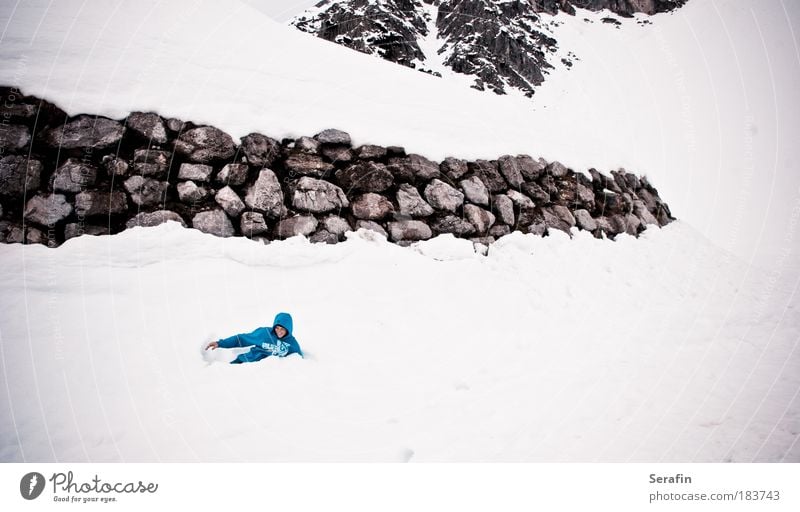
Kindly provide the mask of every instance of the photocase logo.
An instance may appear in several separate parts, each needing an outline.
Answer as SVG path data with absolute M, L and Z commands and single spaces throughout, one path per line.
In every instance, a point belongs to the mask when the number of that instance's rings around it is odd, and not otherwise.
M 23 476 L 20 482 L 20 492 L 23 498 L 30 500 L 36 499 L 43 491 L 45 484 L 45 479 L 43 475 L 37 472 L 32 472 Z

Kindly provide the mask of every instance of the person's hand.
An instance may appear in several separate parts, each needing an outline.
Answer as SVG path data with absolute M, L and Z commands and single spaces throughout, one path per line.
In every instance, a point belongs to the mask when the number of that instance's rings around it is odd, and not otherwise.
M 217 348 L 218 348 L 219 345 L 218 342 L 214 341 L 208 344 L 205 349 L 207 350 L 210 348 L 213 350 Z

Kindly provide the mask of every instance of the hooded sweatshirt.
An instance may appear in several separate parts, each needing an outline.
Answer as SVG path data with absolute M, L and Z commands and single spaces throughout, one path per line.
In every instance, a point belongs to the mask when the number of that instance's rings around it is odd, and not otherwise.
M 250 351 L 238 355 L 230 364 L 237 364 L 248 362 L 254 362 L 270 356 L 284 357 L 291 354 L 296 353 L 303 357 L 299 344 L 292 335 L 293 323 L 291 315 L 287 313 L 281 312 L 276 315 L 272 327 L 260 327 L 249 333 L 236 335 L 218 340 L 219 347 L 228 348 L 252 346 Z M 279 325 L 287 329 L 287 334 L 282 338 L 278 338 L 273 329 Z

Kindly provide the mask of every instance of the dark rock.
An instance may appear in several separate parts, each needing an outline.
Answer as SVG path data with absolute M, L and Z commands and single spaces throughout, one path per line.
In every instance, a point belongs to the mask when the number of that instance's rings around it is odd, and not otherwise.
M 339 241 L 339 237 L 335 234 L 330 232 L 323 228 L 320 228 L 315 232 L 308 238 L 311 243 L 319 243 L 334 244 Z
M 387 150 L 387 157 L 391 158 L 396 157 L 401 158 L 406 156 L 406 152 L 404 148 L 399 146 L 389 146 L 385 149 Z
M 151 227 L 159 225 L 168 221 L 172 221 L 179 222 L 183 227 L 187 227 L 186 223 L 178 213 L 168 210 L 160 210 L 152 212 L 143 212 L 138 214 L 126 222 L 126 228 L 129 229 L 137 226 L 146 227 Z
M 25 194 L 29 196 L 39 189 L 43 166 L 38 160 L 16 155 L 9 155 L 0 159 L 0 195 L 10 198 L 22 198 Z
M 294 150 L 298 152 L 312 154 L 320 154 L 321 143 L 315 139 L 305 136 L 301 136 L 295 141 L 294 146 Z
M 165 203 L 166 198 L 166 194 L 168 186 L 168 182 L 143 177 L 138 175 L 128 178 L 124 183 L 124 187 L 130 195 L 132 201 L 139 206 L 148 206 Z
M 478 160 L 467 164 L 470 171 L 475 173 L 476 176 L 483 181 L 491 193 L 503 192 L 508 189 L 508 185 L 499 170 L 495 161 Z
M 374 145 L 363 145 L 356 149 L 355 153 L 358 158 L 364 160 L 379 160 L 385 158 L 387 155 L 387 151 L 385 147 Z
M 347 193 L 356 192 L 382 192 L 390 188 L 394 181 L 392 174 L 388 171 L 385 165 L 375 162 L 367 161 L 354 164 L 346 168 L 336 171 L 335 176 L 337 181 L 340 185 Z
M 25 125 L 15 125 L 0 123 L 0 150 L 5 151 L 19 151 L 29 145 L 31 138 L 30 131 Z
M 129 166 L 128 162 L 121 158 L 111 155 L 106 155 L 102 158 L 102 162 L 107 174 L 111 177 L 123 177 L 128 174 Z
M 542 158 L 535 160 L 528 155 L 518 155 L 516 158 L 519 165 L 520 171 L 523 177 L 527 181 L 532 181 L 538 179 L 544 173 L 548 163 Z
M 87 187 L 94 185 L 97 177 L 97 169 L 91 164 L 84 163 L 77 159 L 70 158 L 56 170 L 51 179 L 51 186 L 54 192 L 80 192 Z
M 594 231 L 598 228 L 597 222 L 593 219 L 588 211 L 584 209 L 579 209 L 574 212 L 574 216 L 577 225 L 580 229 L 588 231 Z
M 349 134 L 343 131 L 335 129 L 327 129 L 313 136 L 316 140 L 323 144 L 340 145 L 344 145 L 348 146 L 351 145 L 351 139 Z
M 205 200 L 211 196 L 211 191 L 202 186 L 198 186 L 194 181 L 185 181 L 177 184 L 176 188 L 177 190 L 179 200 L 184 203 L 189 204 L 193 204 L 205 201 Z
M 89 216 L 119 214 L 126 212 L 128 208 L 126 194 L 121 191 L 110 191 L 112 192 L 92 190 L 79 193 L 75 196 L 75 213 L 80 217 L 87 217 Z
M 432 230 L 437 234 L 446 233 L 451 233 L 458 237 L 463 237 L 471 235 L 476 232 L 475 226 L 468 221 L 460 217 L 450 214 L 434 219 L 431 225 Z
M 515 189 L 519 189 L 523 182 L 523 176 L 521 171 L 521 167 L 518 161 L 515 157 L 508 155 L 503 155 L 498 160 L 499 171 L 506 180 L 509 186 Z
M 276 226 L 275 231 L 276 237 L 282 239 L 289 238 L 293 236 L 302 235 L 306 237 L 310 235 L 317 229 L 318 223 L 317 219 L 312 215 L 299 215 L 293 217 L 280 219 Z
M 241 215 L 240 227 L 242 234 L 247 237 L 251 238 L 256 235 L 267 233 L 269 229 L 265 219 L 262 214 L 255 212 L 246 212 Z
M 241 139 L 241 149 L 250 165 L 257 167 L 271 167 L 280 154 L 280 146 L 277 141 L 269 137 L 256 133 L 251 133 Z
M 389 163 L 402 168 L 408 173 L 419 183 L 425 182 L 440 176 L 439 164 L 436 163 L 420 155 L 415 154 L 411 154 L 403 158 L 390 158 Z
M 351 210 L 354 216 L 359 219 L 370 220 L 379 220 L 384 218 L 394 211 L 394 207 L 390 201 L 382 195 L 374 193 L 365 193 L 354 199 L 351 205 Z
M 471 204 L 464 205 L 464 214 L 466 218 L 474 227 L 478 235 L 485 235 L 489 229 L 495 222 L 496 219 L 494 214 L 478 206 Z
M 440 171 L 451 180 L 455 183 L 457 181 L 469 171 L 467 161 L 458 159 L 451 157 L 447 157 L 440 165 Z
M 345 207 L 349 206 L 349 202 L 343 190 L 339 187 L 327 181 L 306 177 L 302 177 L 290 187 L 292 206 L 298 210 L 316 213 L 322 213 L 334 210 L 340 210 Z
M 566 177 L 569 173 L 569 169 L 558 161 L 553 161 L 547 166 L 546 171 L 549 175 L 558 178 L 562 177 Z
M 403 220 L 388 222 L 388 230 L 391 240 L 396 241 L 407 241 L 426 240 L 432 237 L 431 228 L 423 222 L 418 220 Z
M 156 150 L 138 149 L 134 151 L 133 165 L 134 172 L 141 175 L 146 176 L 165 178 L 170 161 L 171 155 L 167 151 Z
M 346 146 L 329 146 L 325 145 L 321 150 L 322 155 L 330 162 L 334 164 L 345 164 L 349 163 L 353 160 L 354 156 L 353 150 Z
M 168 140 L 166 128 L 162 119 L 159 115 L 152 113 L 133 112 L 128 117 L 125 124 L 133 131 L 143 138 L 157 144 L 165 144 Z
M 213 173 L 213 166 L 202 164 L 182 163 L 179 169 L 178 179 L 185 180 L 191 180 L 206 183 L 211 181 L 211 177 Z
M 214 127 L 210 126 L 202 126 L 182 132 L 175 143 L 175 150 L 192 162 L 201 163 L 209 163 L 215 161 L 230 159 L 234 156 L 236 149 L 234 141 L 229 135 Z
M 536 204 L 541 205 L 549 204 L 551 200 L 550 194 L 543 189 L 537 182 L 525 182 L 521 188 L 523 193 L 524 193 L 533 200 Z
M 309 153 L 295 152 L 290 155 L 286 160 L 284 164 L 290 175 L 310 176 L 320 178 L 329 176 L 335 168 L 332 164 L 325 162 L 321 156 Z
M 102 236 L 111 234 L 108 226 L 89 225 L 82 223 L 69 223 L 65 225 L 64 232 L 64 236 L 65 240 L 85 235 L 94 236 Z
M 492 197 L 492 210 L 497 216 L 498 222 L 512 226 L 515 225 L 514 204 L 512 200 L 505 194 L 497 194 Z
M 43 135 L 44 140 L 47 145 L 54 148 L 71 149 L 80 148 L 103 149 L 116 145 L 122 139 L 125 129 L 120 123 L 106 118 L 85 115 L 81 115 L 63 125 L 54 127 L 45 131 Z
M 509 225 L 501 224 L 495 224 L 490 227 L 488 232 L 490 236 L 496 237 L 496 239 L 506 235 L 511 232 L 511 228 Z
M 244 184 L 247 179 L 249 169 L 246 164 L 238 163 L 231 163 L 225 165 L 219 173 L 215 176 L 215 181 L 220 184 L 230 186 L 240 186 Z
M 192 227 L 206 233 L 221 237 L 229 237 L 234 235 L 235 231 L 231 222 L 223 210 L 219 209 L 201 212 L 195 214 L 192 220 Z
M 431 215 L 434 211 L 433 207 L 424 200 L 419 193 L 418 189 L 412 185 L 405 183 L 399 186 L 397 192 L 396 197 L 399 208 L 400 214 L 416 217 L 425 217 Z

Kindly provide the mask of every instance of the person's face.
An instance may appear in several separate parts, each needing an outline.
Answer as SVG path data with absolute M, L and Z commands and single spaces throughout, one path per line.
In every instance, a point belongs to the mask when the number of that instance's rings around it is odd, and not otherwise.
M 287 334 L 287 330 L 282 326 L 279 325 L 275 327 L 275 332 L 278 337 L 278 338 L 282 338 Z

